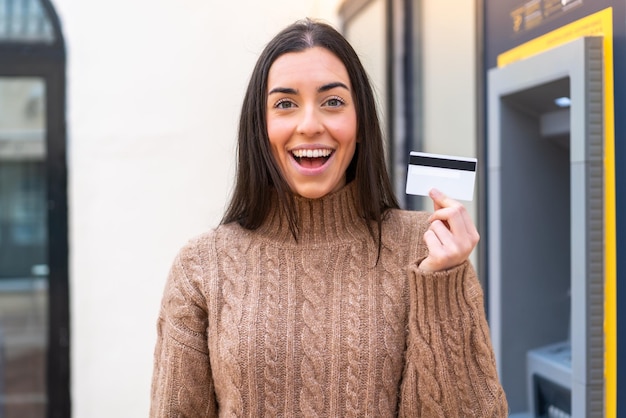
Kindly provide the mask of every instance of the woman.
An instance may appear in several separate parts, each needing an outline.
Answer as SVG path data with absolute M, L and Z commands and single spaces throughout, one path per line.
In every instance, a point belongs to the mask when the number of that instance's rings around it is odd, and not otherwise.
M 188 243 L 178 254 L 168 278 L 159 318 L 150 416 L 249 416 L 498 417 L 507 416 L 506 398 L 498 380 L 485 317 L 481 289 L 468 258 L 479 236 L 464 207 L 433 189 L 434 214 L 399 210 L 385 169 L 382 140 L 373 94 L 367 76 L 353 49 L 339 33 L 327 25 L 307 20 L 286 27 L 264 49 L 254 70 L 244 99 L 239 130 L 237 178 L 233 197 L 220 226 Z

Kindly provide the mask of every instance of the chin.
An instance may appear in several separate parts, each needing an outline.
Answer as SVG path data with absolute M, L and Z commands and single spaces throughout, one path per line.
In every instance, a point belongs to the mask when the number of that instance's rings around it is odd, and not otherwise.
M 339 180 L 325 181 L 311 181 L 288 183 L 293 193 L 298 196 L 308 199 L 318 199 L 335 192 L 344 187 L 346 183 L 345 180 L 340 178 Z
M 323 197 L 338 189 L 334 189 L 329 187 L 292 187 L 294 194 L 307 199 L 318 199 Z
M 309 199 L 318 199 L 323 197 L 332 192 L 330 191 L 310 191 L 306 190 L 308 191 L 302 191 L 296 192 L 297 195 L 304 198 Z

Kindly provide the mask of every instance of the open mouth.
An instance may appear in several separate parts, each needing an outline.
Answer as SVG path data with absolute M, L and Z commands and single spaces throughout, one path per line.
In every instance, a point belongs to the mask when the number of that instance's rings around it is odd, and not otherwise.
M 305 168 L 318 168 L 324 165 L 328 160 L 334 151 L 330 149 L 298 149 L 291 152 L 293 156 L 295 161 L 301 166 Z

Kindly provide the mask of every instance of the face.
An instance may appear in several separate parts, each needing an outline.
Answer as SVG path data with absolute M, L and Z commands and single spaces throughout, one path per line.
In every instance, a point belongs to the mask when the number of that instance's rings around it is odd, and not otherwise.
M 332 52 L 320 47 L 314 47 L 301 52 L 287 53 L 276 59 L 270 68 L 268 79 L 267 128 L 272 153 L 284 177 L 294 193 L 307 198 L 319 198 L 339 189 L 346 184 L 346 171 L 355 153 L 357 121 L 351 83 L 345 66 Z

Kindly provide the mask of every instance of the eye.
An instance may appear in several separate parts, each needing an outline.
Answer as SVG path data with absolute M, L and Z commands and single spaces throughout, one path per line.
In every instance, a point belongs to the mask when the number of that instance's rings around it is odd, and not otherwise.
M 280 109 L 290 109 L 294 107 L 295 107 L 295 103 L 292 101 L 288 99 L 280 99 L 274 106 L 275 108 Z
M 324 104 L 324 106 L 331 107 L 339 107 L 344 105 L 345 101 L 341 98 L 337 96 L 336 96 L 329 98 Z

